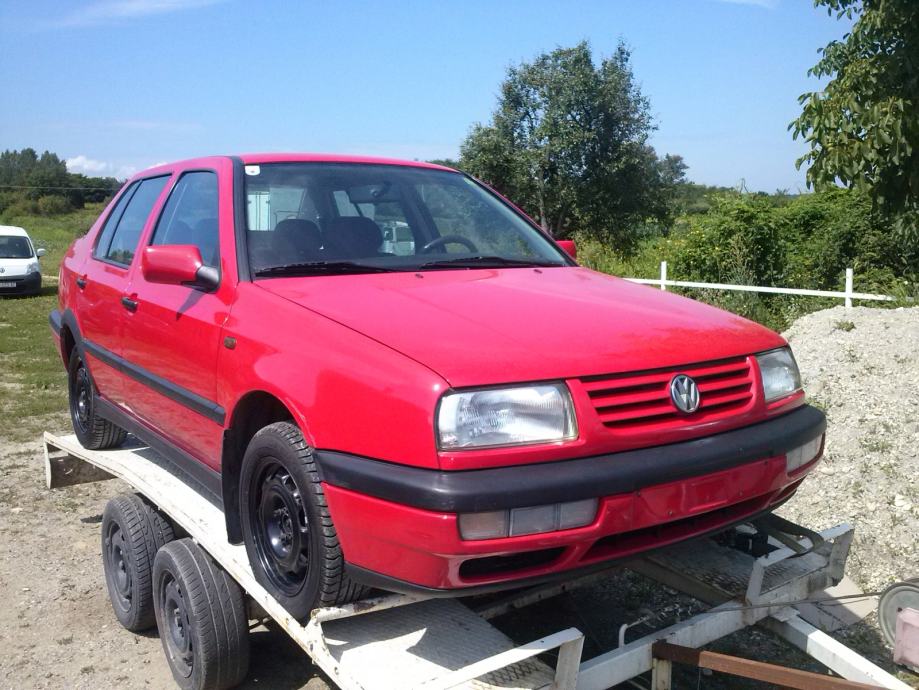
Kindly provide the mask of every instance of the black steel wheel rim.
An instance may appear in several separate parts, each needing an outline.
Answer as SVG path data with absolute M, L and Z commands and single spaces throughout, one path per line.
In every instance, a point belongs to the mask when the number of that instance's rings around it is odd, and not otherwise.
M 299 488 L 288 470 L 277 459 L 265 458 L 259 472 L 254 475 L 249 508 L 254 524 L 254 544 L 263 569 L 273 585 L 286 595 L 293 596 L 301 590 L 309 575 L 309 523 Z
M 130 565 L 126 555 L 127 547 L 124 537 L 124 533 L 115 521 L 108 525 L 104 539 L 106 568 L 107 576 L 113 601 L 121 610 L 126 611 L 131 608 L 133 579 Z
M 194 663 L 193 633 L 187 603 L 181 586 L 168 572 L 164 576 L 160 606 L 164 631 L 162 633 L 170 660 L 173 667 L 182 677 L 189 677 L 193 671 Z
M 71 382 L 70 397 L 70 410 L 74 425 L 78 427 L 80 431 L 85 432 L 89 429 L 92 413 L 93 398 L 91 381 L 85 365 L 81 362 Z

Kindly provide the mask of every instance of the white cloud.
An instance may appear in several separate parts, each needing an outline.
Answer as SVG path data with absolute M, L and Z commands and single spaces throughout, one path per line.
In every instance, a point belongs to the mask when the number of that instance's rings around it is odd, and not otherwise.
M 56 26 L 90 26 L 182 11 L 216 4 L 225 0 L 100 0 L 76 9 L 56 23 Z
M 779 0 L 715 0 L 723 3 L 754 6 L 769 9 L 774 9 L 779 5 Z
M 66 167 L 69 172 L 83 174 L 92 177 L 102 177 L 111 176 L 119 179 L 123 179 L 131 176 L 138 170 L 137 166 L 131 165 L 119 165 L 106 161 L 96 160 L 81 154 L 65 160 Z

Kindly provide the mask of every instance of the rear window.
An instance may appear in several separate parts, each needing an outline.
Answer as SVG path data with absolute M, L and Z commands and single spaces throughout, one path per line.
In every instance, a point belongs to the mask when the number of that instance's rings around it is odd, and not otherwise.
M 107 249 L 101 243 L 97 248 L 97 254 L 109 261 L 128 266 L 133 259 L 143 229 L 154 206 L 169 178 L 169 175 L 146 179 L 140 182 L 121 213 Z

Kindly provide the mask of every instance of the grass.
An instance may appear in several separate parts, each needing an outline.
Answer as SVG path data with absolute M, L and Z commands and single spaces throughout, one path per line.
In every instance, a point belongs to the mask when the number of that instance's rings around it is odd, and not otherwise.
M 0 419 L 9 420 L 1 430 L 5 438 L 17 443 L 35 439 L 52 417 L 60 417 L 66 410 L 66 376 L 49 327 L 48 315 L 57 305 L 56 280 L 59 264 L 71 242 L 86 232 L 102 210 L 102 205 L 91 205 L 86 208 L 56 217 L 2 215 L 0 224 L 21 226 L 27 230 L 37 246 L 45 248 L 48 253 L 42 258 L 43 288 L 41 294 L 34 297 L 0 297 L 0 393 Z

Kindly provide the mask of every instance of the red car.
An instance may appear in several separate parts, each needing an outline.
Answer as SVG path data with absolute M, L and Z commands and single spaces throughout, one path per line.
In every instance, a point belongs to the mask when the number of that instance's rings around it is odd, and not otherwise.
M 71 417 L 81 443 L 95 449 L 118 446 L 129 432 L 154 448 L 225 510 L 229 540 L 245 543 L 257 578 L 295 615 L 360 596 L 368 587 L 458 595 L 545 580 L 730 526 L 772 509 L 790 497 L 823 452 L 824 414 L 805 404 L 795 360 L 782 337 L 752 322 L 695 301 L 582 268 L 519 209 L 469 176 L 437 165 L 339 156 L 266 154 L 198 159 L 149 169 L 129 181 L 91 229 L 70 248 L 60 270 L 60 308 L 50 318 L 68 372 Z

